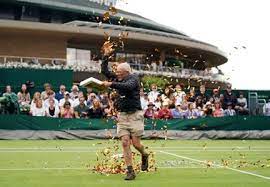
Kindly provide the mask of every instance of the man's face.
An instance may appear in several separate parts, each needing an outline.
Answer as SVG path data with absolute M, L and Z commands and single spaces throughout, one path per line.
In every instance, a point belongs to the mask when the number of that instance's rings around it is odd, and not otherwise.
M 205 93 L 205 86 L 201 86 L 200 89 L 200 91 L 201 93 Z
M 60 86 L 60 91 L 63 93 L 66 91 L 64 86 Z
M 79 100 L 80 104 L 84 104 L 84 100 L 86 100 L 82 97 L 80 97 Z
M 116 73 L 116 75 L 118 80 L 123 80 L 128 74 L 126 71 L 120 68 L 117 68 Z

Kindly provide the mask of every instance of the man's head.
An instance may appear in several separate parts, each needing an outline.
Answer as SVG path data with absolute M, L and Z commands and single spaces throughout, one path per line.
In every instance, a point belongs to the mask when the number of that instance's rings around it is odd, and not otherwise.
M 200 91 L 201 93 L 205 93 L 206 89 L 205 90 L 205 85 L 201 85 L 200 87 Z
M 126 63 L 121 63 L 117 66 L 116 75 L 118 79 L 118 80 L 122 80 L 126 77 L 131 73 L 131 68 L 129 64 L 125 62 Z
M 8 85 L 6 87 L 6 92 L 9 93 L 11 92 L 11 87 L 12 86 Z
M 65 85 L 60 85 L 60 89 L 59 87 L 61 93 L 65 93 L 66 89 Z
M 79 101 L 80 105 L 84 105 L 85 99 L 84 97 L 79 97 Z
M 231 84 L 227 84 L 227 85 L 226 89 L 228 93 L 231 93 L 232 89 L 232 85 Z
M 71 91 L 75 93 L 79 91 L 79 89 L 77 85 L 73 85 Z

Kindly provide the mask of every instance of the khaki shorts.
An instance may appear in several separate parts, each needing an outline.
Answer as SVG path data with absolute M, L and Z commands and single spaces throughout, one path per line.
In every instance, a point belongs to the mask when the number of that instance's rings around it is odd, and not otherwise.
M 128 114 L 130 113 L 120 112 L 118 115 L 117 129 L 117 133 L 119 138 L 125 135 L 141 137 L 144 133 L 144 112 L 140 110 L 141 111 L 137 111 L 134 113 Z

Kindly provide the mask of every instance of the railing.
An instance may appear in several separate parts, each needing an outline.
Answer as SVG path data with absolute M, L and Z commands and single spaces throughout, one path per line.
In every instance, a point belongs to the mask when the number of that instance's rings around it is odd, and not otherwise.
M 47 69 L 71 69 L 75 72 L 100 72 L 100 65 L 94 61 L 86 63 L 79 63 L 79 61 L 75 61 L 68 64 L 72 64 L 67 66 L 66 59 L 56 58 L 27 57 L 13 56 L 0 56 L 0 68 L 24 68 Z M 171 77 L 188 79 L 192 79 L 212 81 L 227 82 L 225 76 L 220 74 L 214 74 L 210 72 L 191 69 L 187 69 L 181 68 L 177 66 L 173 67 L 163 66 L 153 66 L 145 64 L 140 64 L 130 63 L 131 67 L 133 70 L 133 72 L 138 74 L 157 75 Z

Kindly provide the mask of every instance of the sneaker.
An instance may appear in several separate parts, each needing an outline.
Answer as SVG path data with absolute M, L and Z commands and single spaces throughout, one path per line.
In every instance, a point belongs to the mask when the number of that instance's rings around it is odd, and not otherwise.
M 142 159 L 141 168 L 142 171 L 147 171 L 148 169 L 148 162 L 149 154 L 145 155 L 142 155 Z
M 134 180 L 136 177 L 134 170 L 133 172 L 127 172 L 127 177 L 126 175 L 125 180 Z

